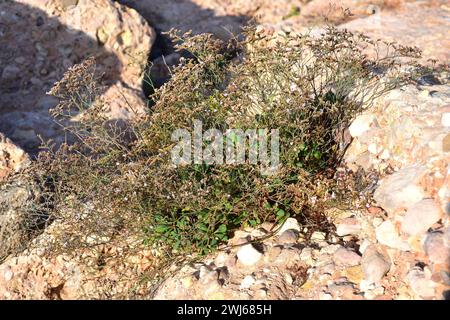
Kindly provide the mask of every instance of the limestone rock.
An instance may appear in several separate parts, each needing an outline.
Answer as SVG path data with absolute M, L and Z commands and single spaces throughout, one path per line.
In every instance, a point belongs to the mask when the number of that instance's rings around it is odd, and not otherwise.
M 7 176 L 12 173 L 18 172 L 22 169 L 26 167 L 30 162 L 28 155 L 19 147 L 13 144 L 11 140 L 10 140 L 0 133 L 0 183 Z
M 363 255 L 362 260 L 362 266 L 365 278 L 369 283 L 376 283 L 380 281 L 387 273 L 390 270 L 391 264 L 382 254 L 377 251 L 373 246 L 366 249 Z
M 336 264 L 348 266 L 353 267 L 351 266 L 355 266 L 359 264 L 361 260 L 361 256 L 360 256 L 356 253 L 355 252 L 345 248 L 340 248 L 334 253 L 333 257 L 333 261 L 334 260 Z
M 72 1 L 50 0 L 23 0 L 19 1 L 1 1 L 0 11 L 10 13 L 0 15 L 0 25 L 9 27 L 2 29 L 0 60 L 0 131 L 10 138 L 27 152 L 37 153 L 40 141 L 36 135 L 41 135 L 44 140 L 53 139 L 56 144 L 64 141 L 64 131 L 58 124 L 54 123 L 48 112 L 58 101 L 45 95 L 56 81 L 60 80 L 67 69 L 91 56 L 95 57 L 98 74 L 103 74 L 102 83 L 108 88 L 115 84 L 131 89 L 138 102 L 132 109 L 145 110 L 146 106 L 143 102 L 142 83 L 142 76 L 155 35 L 153 31 L 137 12 L 110 0 L 86 0 Z M 125 111 L 115 112 L 115 116 L 132 112 L 126 100 L 115 94 L 113 102 Z
M 336 232 L 338 236 L 343 236 L 357 234 L 361 229 L 361 225 L 359 221 L 355 218 L 345 218 L 339 223 L 338 223 L 336 228 Z
M 441 218 L 441 211 L 439 207 L 436 202 L 432 199 L 425 199 L 421 201 L 416 203 L 409 208 L 402 222 L 402 232 L 412 236 L 419 235 L 424 233 L 436 222 Z
M 384 245 L 400 250 L 406 251 L 410 250 L 410 248 L 407 241 L 402 239 L 401 238 L 393 223 L 389 220 L 386 220 L 379 225 L 376 229 L 376 237 L 378 242 Z
M 427 235 L 424 244 L 424 250 L 425 252 L 433 263 L 444 263 L 450 264 L 450 243 L 447 238 L 446 242 L 445 235 L 441 232 L 432 232 Z
M 374 198 L 381 207 L 391 214 L 400 209 L 410 208 L 424 197 L 425 194 L 423 189 L 419 186 L 417 182 L 424 173 L 425 169 L 424 167 L 418 165 L 412 166 L 399 171 L 389 176 L 382 180 L 380 185 L 375 192 Z
M 256 264 L 262 257 L 264 255 L 251 244 L 248 244 L 243 246 L 239 249 L 237 253 L 238 261 L 244 265 L 249 266 Z

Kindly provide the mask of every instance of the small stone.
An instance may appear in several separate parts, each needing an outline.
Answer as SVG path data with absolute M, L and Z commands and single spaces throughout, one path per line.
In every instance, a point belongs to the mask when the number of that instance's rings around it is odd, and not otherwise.
M 339 248 L 342 248 L 342 246 L 338 244 L 334 244 L 332 245 L 327 245 L 327 246 L 322 248 L 319 253 L 320 253 L 320 255 L 330 254 L 334 254 Z
M 10 281 L 13 277 L 14 276 L 14 272 L 12 270 L 10 266 L 7 266 L 4 271 L 3 275 L 4 279 L 6 282 Z
M 315 260 L 313 257 L 313 252 L 312 248 L 307 247 L 302 250 L 300 254 L 300 260 L 301 260 L 307 264 L 309 265 L 313 265 L 315 261 Z
M 332 300 L 333 298 L 331 294 L 329 293 L 321 292 L 319 295 L 319 299 L 322 300 Z
M 355 283 L 361 283 L 359 282 L 363 281 L 363 271 L 361 267 L 362 266 L 352 266 L 354 267 L 349 267 L 342 271 L 342 275 L 346 277 L 350 282 Z
M 238 261 L 244 265 L 249 266 L 256 264 L 262 257 L 264 255 L 259 251 L 251 244 L 248 244 L 243 246 L 239 249 L 237 253 Z
M 374 198 L 380 206 L 390 214 L 394 214 L 398 209 L 408 209 L 414 204 L 423 199 L 424 195 L 424 191 L 422 187 L 417 184 L 425 172 L 426 168 L 422 166 L 410 166 L 412 167 L 407 167 L 383 179 L 374 194 Z
M 359 221 L 355 218 L 348 218 L 344 219 L 338 224 L 336 228 L 336 232 L 338 236 L 343 236 L 357 234 L 361 229 L 361 225 Z
M 450 133 L 448 134 L 443 138 L 442 143 L 442 150 L 445 152 L 450 152 Z
M 379 152 L 379 147 L 374 143 L 370 143 L 368 147 L 368 151 L 372 154 L 377 155 Z
M 240 285 L 240 288 L 243 289 L 247 289 L 251 287 L 256 281 L 256 279 L 251 275 L 247 275 L 242 281 Z
M 274 247 L 270 247 L 267 251 L 267 254 L 266 254 L 268 261 L 272 261 L 276 260 L 276 258 L 280 255 L 282 251 L 282 247 L 280 246 L 272 246 Z
M 441 218 L 441 211 L 435 200 L 431 199 L 425 199 L 418 202 L 411 207 L 407 212 L 402 222 L 401 231 L 411 236 L 418 235 L 425 233 L 429 228 Z
M 431 298 L 435 297 L 435 289 L 436 285 L 431 279 L 427 279 L 424 272 L 418 268 L 415 268 L 409 272 L 406 278 L 411 288 L 416 295 L 422 298 Z
M 370 129 L 372 122 L 373 124 L 374 116 L 370 114 L 364 114 L 355 118 L 355 119 L 352 123 L 349 128 L 350 135 L 353 137 L 358 137 L 362 135 L 365 132 Z
M 59 0 L 60 4 L 63 9 L 67 9 L 72 6 L 76 6 L 77 5 L 79 0 Z
M 266 298 L 267 296 L 267 291 L 269 291 L 265 288 L 264 288 L 257 290 L 255 293 L 255 298 Z
M 323 232 L 315 231 L 311 236 L 311 241 L 322 241 L 326 239 L 326 234 Z
M 293 283 L 293 279 L 292 276 L 288 273 L 287 272 L 284 276 L 285 282 L 290 285 L 294 284 Z
M 301 228 L 298 222 L 295 218 L 287 218 L 286 220 L 280 229 L 277 233 L 277 235 L 281 235 L 284 231 L 292 229 L 298 231 L 296 232 L 300 232 L 301 230 Z
M 391 264 L 383 255 L 378 252 L 374 246 L 371 246 L 366 249 L 363 255 L 361 262 L 365 278 L 369 283 L 377 283 L 387 274 L 390 269 Z
M 356 253 L 346 248 L 340 248 L 333 254 L 333 258 L 334 262 L 338 265 L 351 266 L 355 266 L 361 263 L 361 257 Z
M 359 286 L 361 291 L 364 292 L 366 292 L 375 289 L 376 286 L 375 285 L 373 282 L 366 280 L 362 280 Z
M 450 112 L 447 112 L 443 114 L 441 120 L 442 125 L 446 127 L 450 127 Z
M 286 230 L 279 236 L 278 241 L 279 243 L 283 244 L 296 243 L 299 237 L 299 232 L 293 229 L 289 229 L 287 230 Z
M 429 256 L 430 261 L 434 263 L 450 263 L 450 249 L 445 243 L 444 234 L 440 232 L 433 232 L 428 234 L 424 243 L 424 249 L 425 253 Z
M 401 250 L 406 251 L 410 250 L 410 247 L 407 241 L 402 240 L 399 235 L 394 225 L 390 220 L 387 220 L 382 223 L 376 228 L 376 238 L 378 242 L 389 247 Z
M 384 149 L 382 153 L 381 153 L 379 157 L 380 157 L 380 159 L 386 160 L 390 158 L 390 152 L 386 149 Z
M 1 78 L 4 80 L 8 80 L 9 81 L 14 80 L 19 78 L 21 73 L 21 69 L 18 67 L 14 65 L 8 65 L 4 67 Z
M 371 290 L 367 290 L 364 294 L 364 298 L 372 300 L 378 297 L 383 295 L 385 291 L 385 289 L 382 285 Z

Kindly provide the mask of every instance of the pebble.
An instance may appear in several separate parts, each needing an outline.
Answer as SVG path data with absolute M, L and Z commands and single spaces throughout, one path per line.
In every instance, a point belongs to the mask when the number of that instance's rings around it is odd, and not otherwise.
M 266 258 L 267 256 L 268 261 L 272 261 L 276 260 L 276 258 L 280 255 L 282 251 L 282 247 L 280 246 L 272 246 L 274 247 L 270 247 L 267 251 Z
M 4 271 L 3 276 L 3 277 L 6 282 L 10 281 L 13 277 L 14 276 L 14 272 L 12 270 L 10 266 L 7 266 Z
M 441 120 L 442 125 L 446 127 L 450 127 L 450 112 L 447 112 L 443 114 Z
M 313 257 L 313 252 L 312 248 L 307 247 L 302 250 L 300 254 L 300 260 L 301 260 L 307 264 L 309 265 L 313 265 L 315 261 L 315 260 Z
M 301 231 L 301 228 L 298 222 L 295 218 L 287 218 L 286 220 L 280 229 L 277 233 L 277 235 L 281 235 L 284 231 L 289 230 L 291 229 L 296 231 L 299 232 Z
M 251 266 L 255 264 L 262 258 L 263 254 L 259 251 L 251 244 L 248 244 L 243 246 L 239 249 L 237 253 L 238 261 L 244 265 L 249 266 Z
M 359 252 L 362 254 L 364 254 L 365 250 L 370 246 L 373 244 L 370 240 L 366 239 L 364 239 L 361 243 L 359 247 Z
M 293 229 L 289 229 L 287 230 L 286 230 L 279 236 L 278 241 L 279 243 L 284 244 L 294 243 L 298 240 L 299 236 L 299 232 Z
M 431 298 L 435 296 L 435 290 L 436 284 L 431 280 L 426 278 L 425 272 L 417 268 L 415 268 L 409 272 L 406 278 L 411 288 L 416 295 L 422 298 Z
M 7 65 L 3 70 L 1 78 L 4 80 L 14 80 L 20 77 L 21 71 L 22 70 L 18 67 L 14 65 Z
M 355 266 L 361 263 L 361 257 L 356 253 L 353 251 L 346 248 L 340 248 L 333 254 L 333 258 L 334 262 L 338 265 L 349 266 Z
M 319 299 L 322 300 L 332 300 L 333 298 L 331 294 L 329 293 L 321 292 L 319 295 Z
M 357 234 L 361 229 L 361 225 L 359 221 L 355 218 L 347 218 L 345 219 L 344 219 L 337 225 L 336 230 L 337 235 L 342 236 Z
M 374 194 L 374 198 L 380 207 L 387 211 L 390 215 L 394 214 L 397 210 L 410 207 L 415 203 L 423 199 L 424 195 L 424 189 L 417 184 L 417 182 L 426 171 L 425 166 L 411 166 L 402 169 L 383 179 Z
M 410 250 L 410 247 L 407 241 L 401 239 L 394 225 L 390 220 L 386 220 L 379 225 L 376 229 L 376 238 L 378 242 L 389 247 L 401 250 L 406 251 Z
M 311 241 L 322 241 L 326 239 L 326 234 L 323 232 L 315 231 L 311 236 Z
M 245 276 L 240 285 L 240 288 L 243 289 L 247 289 L 251 287 L 256 281 L 255 277 L 252 275 L 249 275 Z
M 361 262 L 364 275 L 366 280 L 370 283 L 377 283 L 387 274 L 390 269 L 391 264 L 382 254 L 378 252 L 374 246 L 371 246 L 366 249 L 363 255 Z
M 370 114 L 362 114 L 364 115 L 360 115 L 357 117 L 355 119 L 352 123 L 349 128 L 350 135 L 355 138 L 360 136 L 365 132 L 370 129 L 372 123 L 373 123 L 374 119 L 374 115 Z
M 362 292 L 366 292 L 372 290 L 374 290 L 376 287 L 374 283 L 370 281 L 366 280 L 361 280 L 359 287 Z
M 425 252 L 433 263 L 446 263 L 450 261 L 450 248 L 445 245 L 444 234 L 440 232 L 431 232 L 433 233 L 428 233 L 424 242 L 424 250 Z
M 367 300 L 368 299 L 372 300 L 378 297 L 383 295 L 385 291 L 385 289 L 383 286 L 379 286 L 375 288 L 374 289 L 365 291 L 364 296 Z
M 441 211 L 435 200 L 431 199 L 425 199 L 418 202 L 411 207 L 407 212 L 402 222 L 401 231 L 411 236 L 419 235 L 424 233 L 435 223 L 441 218 Z

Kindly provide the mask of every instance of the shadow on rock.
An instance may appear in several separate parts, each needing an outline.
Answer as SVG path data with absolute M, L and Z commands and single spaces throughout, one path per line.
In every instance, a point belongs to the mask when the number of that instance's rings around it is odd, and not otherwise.
M 124 104 L 122 97 L 127 97 L 133 104 L 143 96 L 141 86 L 141 75 L 154 38 L 153 31 L 136 12 L 107 0 L 94 1 L 52 1 L 24 0 L 20 2 L 0 0 L 0 79 L 0 131 L 33 156 L 38 153 L 41 142 L 39 135 L 45 141 L 51 139 L 56 145 L 73 140 L 62 127 L 54 122 L 48 111 L 58 104 L 58 99 L 46 94 L 71 66 L 80 63 L 89 57 L 94 57 L 96 62 L 96 73 L 101 74 L 102 90 L 98 95 L 108 94 L 113 116 L 117 118 L 126 118 L 130 116 L 123 110 Z

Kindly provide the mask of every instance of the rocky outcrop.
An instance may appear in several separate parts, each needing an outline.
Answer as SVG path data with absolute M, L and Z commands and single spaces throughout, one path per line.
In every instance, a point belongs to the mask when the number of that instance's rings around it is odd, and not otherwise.
M 102 79 L 108 90 L 105 103 L 111 102 L 111 115 L 115 117 L 132 117 L 133 113 L 121 93 L 133 97 L 134 110 L 144 111 L 146 106 L 142 92 L 142 74 L 155 36 L 153 31 L 137 12 L 108 0 L 91 1 L 87 0 L 68 1 L 56 0 L 23 0 L 19 1 L 1 1 L 0 11 L 9 13 L 0 15 L 1 36 L 0 41 L 1 50 L 0 55 L 0 131 L 28 152 L 37 153 L 40 142 L 38 135 L 45 139 L 54 139 L 57 144 L 65 139 L 64 131 L 52 121 L 47 111 L 57 104 L 58 100 L 45 94 L 59 80 L 68 68 L 91 56 L 95 57 L 98 71 L 104 75 Z
M 0 182 L 5 179 L 9 174 L 16 173 L 25 168 L 30 162 L 28 155 L 19 147 L 12 143 L 12 141 L 0 133 Z
M 405 3 L 397 8 L 395 11 L 385 10 L 381 10 L 368 17 L 354 20 L 342 25 L 342 27 L 354 31 L 362 32 L 375 39 L 381 39 L 389 41 L 395 41 L 401 44 L 409 46 L 416 46 L 423 50 L 424 62 L 429 59 L 435 59 L 441 63 L 447 63 L 450 58 L 450 43 L 448 37 L 450 10 L 446 1 L 416 1 L 418 2 Z
M 48 299 L 52 300 L 81 299 L 99 299 L 145 297 L 149 289 L 148 282 L 142 281 L 141 274 L 152 267 L 154 258 L 150 250 L 139 248 L 140 242 L 129 238 L 119 244 L 98 246 L 68 254 L 60 254 L 49 257 L 45 254 L 40 243 L 40 249 L 28 250 L 3 262 L 0 266 L 0 299 Z M 45 233 L 34 241 L 44 241 L 49 235 L 55 230 Z
M 355 172 L 361 167 L 383 177 L 375 186 L 374 203 L 366 209 L 326 212 L 330 222 L 336 226 L 336 234 L 326 234 L 316 230 L 308 240 L 303 235 L 306 229 L 290 217 L 274 236 L 265 238 L 275 226 L 267 223 L 256 229 L 247 228 L 236 232 L 226 248 L 195 263 L 165 269 L 165 274 L 169 275 L 154 294 L 150 294 L 151 281 L 140 281 L 139 289 L 134 288 L 142 273 L 149 270 L 158 258 L 157 254 L 128 237 L 105 244 L 95 244 L 91 250 L 79 250 L 70 256 L 63 254 L 46 257 L 43 244 L 60 226 L 55 222 L 33 241 L 34 247 L 4 261 L 0 266 L 0 299 L 56 299 L 130 297 L 136 294 L 145 298 L 168 299 L 441 299 L 448 294 L 450 286 L 450 182 L 449 178 L 450 126 L 450 86 L 444 83 L 447 75 L 440 79 L 422 79 L 421 84 L 392 91 L 355 119 L 348 130 L 353 139 L 345 155 L 346 165 Z M 24 60 L 9 56 L 8 64 L 0 67 L 7 101 L 32 101 L 29 107 L 42 103 L 45 110 L 56 101 L 42 95 L 36 103 L 33 97 L 40 83 L 32 80 L 35 72 L 39 72 L 37 79 L 49 84 L 65 65 L 46 66 L 48 73 L 26 67 L 27 59 L 34 55 L 65 54 L 63 49 L 54 51 L 50 45 L 42 47 L 33 38 L 48 17 L 57 16 L 68 25 L 74 25 L 68 13 L 81 5 L 99 12 L 100 6 L 112 15 L 101 22 L 109 27 L 103 28 L 96 22 L 84 20 L 81 27 L 101 60 L 99 66 L 105 73 L 105 80 L 109 87 L 102 95 L 106 100 L 110 98 L 113 118 L 131 118 L 134 113 L 123 107 L 121 96 L 132 106 L 139 106 L 141 99 L 137 92 L 141 67 L 131 66 L 126 47 L 139 48 L 139 42 L 151 41 L 152 31 L 121 32 L 116 24 L 126 23 L 129 29 L 144 25 L 134 13 L 108 1 L 20 1 L 39 5 L 45 12 L 44 19 L 30 13 L 32 34 L 26 40 L 34 45 L 33 53 Z M 347 23 L 344 27 L 402 41 L 422 47 L 426 58 L 448 59 L 448 47 L 440 30 L 445 27 L 446 8 L 437 1 L 439 9 L 419 3 L 402 5 L 394 11 L 411 14 L 402 16 L 408 28 L 403 29 L 399 13 L 376 11 L 372 17 Z M 223 37 L 218 27 L 229 22 L 236 27 L 240 18 L 230 14 L 233 6 L 212 11 L 212 6 L 227 2 L 198 0 L 175 2 L 123 0 L 146 13 L 164 28 L 169 27 L 193 28 L 195 32 L 211 31 Z M 0 212 L 0 217 L 16 226 L 24 220 L 15 213 L 24 211 L 36 194 L 32 189 L 16 184 L 1 189 L 0 208 L 10 208 Z M 4 160 L 0 152 L 0 174 L 20 170 L 23 156 L 8 140 L 3 139 Z M 32 122 L 18 121 L 16 137 L 26 137 L 46 124 L 40 111 Z M 68 66 L 85 57 L 91 46 L 70 49 Z M 319 9 L 318 1 L 312 1 L 306 5 L 301 4 L 301 15 Z M 250 15 L 254 3 L 246 2 L 241 12 Z M 281 18 L 276 14 L 285 26 L 296 20 L 296 16 Z M 21 78 L 22 67 L 29 71 L 27 83 Z M 127 11 L 131 17 L 124 23 L 119 17 Z M 0 111 L 1 119 L 9 119 L 12 113 Z M 227 17 L 212 25 L 207 23 L 220 16 Z M 381 28 L 371 29 L 378 16 Z M 87 10 L 82 16 L 95 20 Z M 297 2 L 287 0 L 276 4 L 293 4 Z M 427 28 L 418 27 L 417 22 L 426 24 Z M 13 16 L 7 18 L 20 26 Z M 23 82 L 31 88 L 27 94 Z M 56 27 L 56 40 L 60 31 Z

